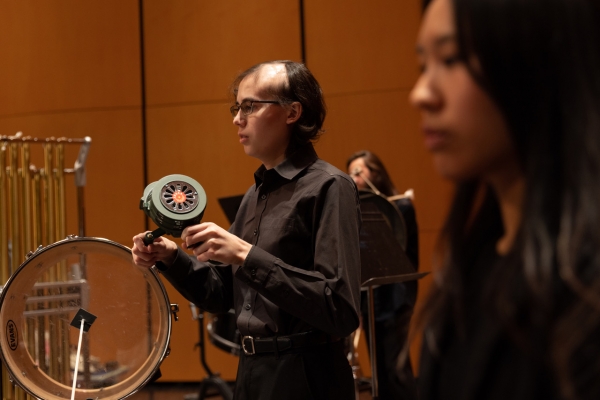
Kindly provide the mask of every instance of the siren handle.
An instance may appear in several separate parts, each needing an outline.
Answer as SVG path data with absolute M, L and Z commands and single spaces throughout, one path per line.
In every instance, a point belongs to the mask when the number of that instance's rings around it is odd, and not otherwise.
M 195 248 L 203 244 L 204 242 L 205 241 L 201 241 L 194 243 L 189 246 L 187 246 L 187 249 L 190 250 Z M 224 265 L 220 262 L 215 260 L 209 259 L 208 261 L 213 264 L 216 265 Z
M 146 233 L 142 240 L 145 245 L 147 246 L 154 242 L 155 239 L 165 234 L 166 232 L 160 227 L 155 230 L 151 232 Z
M 205 241 L 200 241 L 195 243 L 194 243 L 189 246 L 187 246 L 187 249 L 193 249 L 203 244 L 204 242 Z

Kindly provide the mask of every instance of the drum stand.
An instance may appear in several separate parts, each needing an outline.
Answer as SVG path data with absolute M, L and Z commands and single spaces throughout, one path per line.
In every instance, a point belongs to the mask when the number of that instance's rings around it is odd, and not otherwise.
M 204 400 L 209 386 L 214 386 L 218 391 L 224 400 L 233 400 L 233 393 L 228 383 L 221 378 L 218 373 L 213 373 L 206 362 L 205 353 L 204 326 L 204 312 L 202 311 L 198 312 L 197 307 L 192 303 L 190 303 L 193 319 L 198 320 L 199 324 L 199 342 L 196 344 L 200 351 L 200 360 L 202 365 L 208 376 L 203 379 L 200 384 L 198 397 L 188 395 L 184 396 L 186 400 L 191 400 L 195 399 L 200 400 Z

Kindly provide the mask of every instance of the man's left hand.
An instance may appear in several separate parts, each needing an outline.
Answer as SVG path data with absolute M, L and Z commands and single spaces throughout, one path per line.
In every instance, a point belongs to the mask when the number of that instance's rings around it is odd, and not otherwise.
M 242 265 L 252 246 L 252 245 L 213 223 L 207 222 L 185 228 L 182 233 L 183 246 L 184 248 L 192 246 L 197 243 L 201 242 L 203 243 L 192 250 L 198 261 L 205 261 L 212 260 L 227 264 Z

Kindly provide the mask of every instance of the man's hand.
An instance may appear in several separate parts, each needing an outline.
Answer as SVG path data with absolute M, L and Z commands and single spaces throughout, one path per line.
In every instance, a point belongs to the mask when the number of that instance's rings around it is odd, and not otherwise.
M 132 250 L 133 260 L 136 265 L 149 268 L 159 261 L 164 263 L 165 265 L 170 266 L 176 258 L 177 250 L 177 245 L 172 241 L 163 237 L 156 238 L 154 242 L 147 246 L 143 243 L 143 239 L 147 232 L 141 233 L 133 237 L 133 246 Z
M 193 249 L 193 253 L 199 261 L 215 260 L 224 264 L 229 264 L 242 265 L 252 246 L 252 245 L 225 230 L 214 223 L 203 223 L 185 228 L 182 234 L 183 246 L 192 246 L 199 242 L 203 243 Z

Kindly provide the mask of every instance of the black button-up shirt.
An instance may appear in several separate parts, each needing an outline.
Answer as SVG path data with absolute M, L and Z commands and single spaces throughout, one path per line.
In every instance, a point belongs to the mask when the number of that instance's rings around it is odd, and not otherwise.
M 312 145 L 308 145 L 293 154 L 275 168 L 268 170 L 262 165 L 255 173 L 255 184 L 245 194 L 230 232 L 253 245 L 243 265 L 218 266 L 199 262 L 181 250 L 172 266 L 157 265 L 167 279 L 189 300 L 210 313 L 226 312 L 233 306 L 240 334 L 261 337 L 284 335 L 317 329 L 335 336 L 347 336 L 357 328 L 360 299 L 360 264 L 359 241 L 360 215 L 358 196 L 354 183 L 346 174 L 317 157 Z

